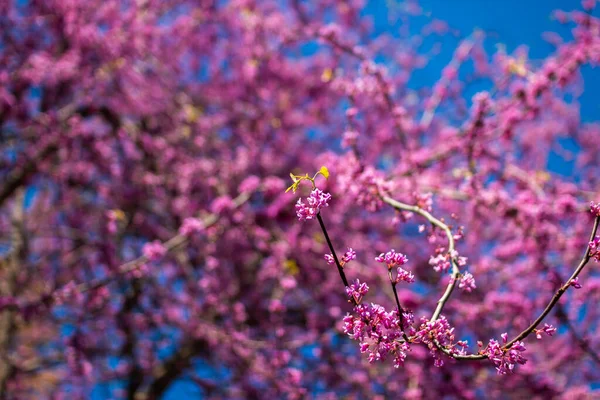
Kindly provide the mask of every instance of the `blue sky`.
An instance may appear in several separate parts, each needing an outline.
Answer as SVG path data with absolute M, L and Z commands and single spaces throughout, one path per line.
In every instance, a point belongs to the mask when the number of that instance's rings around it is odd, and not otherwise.
M 543 37 L 543 32 L 556 32 L 565 37 L 569 36 L 570 28 L 560 24 L 552 18 L 553 11 L 559 9 L 567 11 L 581 9 L 579 0 L 423 0 L 418 2 L 425 12 L 433 18 L 445 21 L 453 28 L 459 30 L 464 38 L 476 29 L 480 29 L 486 32 L 490 38 L 487 42 L 490 52 L 497 43 L 505 45 L 508 52 L 512 52 L 517 46 L 524 45 L 529 47 L 530 59 L 541 59 L 553 52 L 553 48 Z M 580 99 L 582 119 L 586 121 L 597 120 L 600 108 L 596 94 L 600 88 L 600 76 L 594 68 L 587 66 L 582 69 L 586 89 Z M 376 33 L 388 33 L 395 34 L 399 27 L 390 24 L 390 10 L 386 4 L 401 2 L 397 0 L 368 0 L 364 14 L 373 19 Z M 441 70 L 449 61 L 453 48 L 449 46 L 419 75 L 417 84 L 433 83 L 439 76 Z

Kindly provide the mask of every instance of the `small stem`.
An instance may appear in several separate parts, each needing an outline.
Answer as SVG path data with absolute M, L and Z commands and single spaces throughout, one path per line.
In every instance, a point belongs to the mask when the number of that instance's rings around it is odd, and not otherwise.
M 319 211 L 317 218 L 329 248 L 331 252 L 337 267 L 338 271 L 343 282 L 345 287 L 349 287 L 349 283 L 337 256 L 324 224 L 324 223 Z M 359 305 L 352 296 L 351 299 L 354 305 Z
M 398 311 L 401 331 L 402 331 L 402 335 L 405 341 L 408 342 L 410 341 L 408 337 L 405 332 L 404 318 L 403 314 L 404 310 L 399 301 L 399 297 L 398 296 L 396 287 L 397 283 L 396 282 L 392 280 L 392 276 L 391 271 L 390 269 L 388 272 L 390 278 L 391 284 L 395 299 Z

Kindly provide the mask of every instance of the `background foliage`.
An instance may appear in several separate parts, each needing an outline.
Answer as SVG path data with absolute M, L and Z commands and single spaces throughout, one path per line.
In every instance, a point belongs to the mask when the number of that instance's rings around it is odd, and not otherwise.
M 444 235 L 416 214 L 397 211 L 382 201 L 382 195 L 429 210 L 450 225 L 477 287 L 470 292 L 456 290 L 443 312 L 459 340 L 469 340 L 470 351 L 507 331 L 511 338 L 530 324 L 574 270 L 588 244 L 593 219 L 588 202 L 599 200 L 600 126 L 590 118 L 581 118 L 579 100 L 584 88 L 581 72 L 600 61 L 600 21 L 593 16 L 594 0 L 554 14 L 557 33 L 544 35 L 552 51 L 531 57 L 526 47 L 502 46 L 495 31 L 461 31 L 433 17 L 415 1 L 387 3 L 388 30 L 381 31 L 382 12 L 360 1 L 144 0 L 9 0 L 0 2 L 0 235 L 0 398 L 286 398 L 551 398 L 588 399 L 599 386 L 600 275 L 594 262 L 580 275 L 581 290 L 569 290 L 545 322 L 559 327 L 555 336 L 526 339 L 526 363 L 510 375 L 498 375 L 491 361 L 456 361 L 448 358 L 437 368 L 426 346 L 413 345 L 403 366 L 396 370 L 390 361 L 370 363 L 343 331 L 343 316 L 352 311 L 335 268 L 322 258 L 329 251 L 316 223 L 298 223 L 293 204 L 310 189 L 301 185 L 298 193 L 284 193 L 291 173 L 314 173 L 325 164 L 332 176 L 316 182 L 333 196 L 322 214 L 338 254 L 352 246 L 358 257 L 344 269 L 349 278 L 368 282 L 371 289 L 364 300 L 395 308 L 386 268 L 373 259 L 393 248 L 407 255 L 416 283 L 398 287 L 400 302 L 419 318 L 430 316 L 451 276 L 432 267 L 430 257 L 444 254 Z M 424 85 L 423 74 L 436 79 Z

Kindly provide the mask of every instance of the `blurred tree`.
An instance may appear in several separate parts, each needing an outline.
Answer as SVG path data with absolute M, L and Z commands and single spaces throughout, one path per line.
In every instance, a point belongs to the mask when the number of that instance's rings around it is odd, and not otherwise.
M 399 35 L 373 36 L 369 20 L 361 16 L 362 1 L 142 0 L 8 0 L 0 2 L 0 257 L 0 399 L 160 398 L 181 385 L 202 398 L 538 398 L 588 398 L 599 380 L 600 274 L 586 268 L 577 282 L 568 280 L 582 257 L 596 254 L 588 244 L 594 221 L 588 202 L 599 199 L 600 124 L 580 122 L 575 99 L 581 91 L 580 67 L 600 61 L 600 21 L 584 11 L 556 13 L 558 20 L 574 29 L 546 60 L 530 61 L 523 47 L 510 55 L 500 48 L 491 58 L 486 52 L 484 31 L 461 39 L 445 23 L 433 20 L 418 29 L 402 29 Z M 431 358 L 427 344 L 412 342 L 405 361 L 371 362 L 344 333 L 344 315 L 353 311 L 338 275 L 317 223 L 298 223 L 293 204 L 309 190 L 302 183 L 296 196 L 285 192 L 290 174 L 315 171 L 325 164 L 332 176 L 316 184 L 333 195 L 323 215 L 333 246 L 346 257 L 345 276 L 369 283 L 362 304 L 378 303 L 393 311 L 396 304 L 386 268 L 373 259 L 394 247 L 408 256 L 402 283 L 397 283 L 398 303 L 417 317 L 411 332 L 435 349 L 433 340 L 469 341 L 468 353 L 505 356 L 490 338 L 515 337 L 530 326 L 559 288 L 571 288 L 543 322 L 559 328 L 553 338 L 535 339 L 555 331 L 538 325 L 517 355 L 528 362 L 504 377 L 508 363 L 455 360 L 438 352 Z M 437 52 L 426 43 L 446 43 L 449 37 L 457 49 L 434 87 L 415 88 L 409 81 Z M 417 2 L 407 1 L 393 10 L 404 23 L 423 17 Z M 548 159 L 558 154 L 572 159 L 574 168 L 562 175 L 548 173 Z M 467 290 L 454 292 L 442 311 L 437 302 L 444 290 L 455 286 Z M 430 318 L 447 336 L 421 329 Z M 403 264 L 404 259 L 391 253 L 385 264 Z M 470 99 L 469 92 L 483 82 L 487 89 Z

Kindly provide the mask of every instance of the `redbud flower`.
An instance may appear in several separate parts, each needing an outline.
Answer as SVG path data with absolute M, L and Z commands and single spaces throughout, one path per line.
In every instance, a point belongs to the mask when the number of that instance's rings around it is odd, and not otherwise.
M 397 275 L 396 282 L 404 281 L 408 283 L 412 283 L 416 280 L 413 274 L 407 271 L 400 267 L 398 267 L 397 271 Z
M 597 217 L 600 217 L 600 203 L 598 203 L 590 202 L 590 210 L 593 215 Z
M 200 232 L 204 229 L 204 225 L 202 221 L 196 218 L 186 218 L 179 229 L 179 233 L 182 235 L 188 236 L 194 233 Z
M 366 283 L 362 283 L 356 278 L 355 282 L 348 287 L 346 287 L 346 292 L 348 296 L 354 299 L 357 304 L 360 303 L 364 295 L 368 292 L 369 288 Z
M 356 258 L 356 253 L 352 248 L 348 248 L 346 252 L 342 257 L 340 261 L 340 265 L 343 266 Z M 324 257 L 326 261 L 329 265 L 335 265 L 335 260 L 332 254 L 325 254 Z
M 503 350 L 499 342 L 493 339 L 491 339 L 486 349 L 481 353 L 486 355 L 496 366 L 498 373 L 502 375 L 514 372 L 514 367 L 518 364 L 524 365 L 527 360 L 521 355 L 526 349 L 523 342 L 517 341 L 507 350 Z M 505 345 L 507 342 L 507 334 L 505 333 L 501 335 L 501 336 Z
M 427 193 L 422 194 L 416 193 L 414 193 L 416 200 L 417 206 L 422 209 L 430 212 L 432 211 L 433 199 L 433 194 L 429 192 Z
M 457 262 L 459 266 L 465 266 L 467 261 L 467 257 L 459 256 L 459 253 L 455 250 L 451 250 L 449 253 L 451 258 L 455 259 Z
M 355 315 L 347 314 L 344 318 L 344 332 L 351 338 L 360 342 L 359 346 L 361 353 L 367 353 L 369 362 L 382 361 L 386 359 L 388 355 L 394 355 L 394 367 L 399 368 L 403 363 L 409 350 L 409 344 L 400 340 L 402 336 L 402 332 L 400 328 L 400 322 L 396 311 L 388 312 L 381 306 L 373 303 L 369 305 L 361 304 L 354 307 L 354 311 Z
M 357 132 L 353 130 L 349 130 L 345 132 L 344 133 L 342 139 L 342 148 L 348 148 L 356 145 L 358 136 L 358 132 Z
M 252 175 L 250 175 L 242 181 L 239 187 L 239 191 L 242 192 L 252 192 L 257 189 L 260 185 L 260 180 L 261 179 L 256 176 Z
M 348 248 L 347 252 L 344 254 L 341 260 L 341 264 L 342 266 L 349 262 L 350 261 L 356 259 L 356 253 L 352 248 Z
M 587 11 L 589 11 L 593 10 L 596 4 L 596 0 L 583 0 L 582 3 L 583 8 Z
M 549 336 L 553 336 L 557 329 L 551 325 L 545 324 L 544 323 L 544 327 L 541 329 L 535 329 L 534 332 L 536 333 L 536 337 L 538 340 L 543 338 L 542 337 L 542 333 L 546 333 Z
M 215 198 L 212 202 L 210 206 L 211 211 L 216 214 L 220 214 L 232 210 L 235 206 L 233 200 L 228 196 L 222 196 Z
M 352 118 L 356 116 L 358 112 L 358 109 L 354 107 L 353 107 L 346 109 L 346 115 L 348 118 Z
M 437 256 L 431 256 L 429 262 L 433 267 L 436 272 L 443 272 L 451 268 L 451 260 L 454 259 L 459 266 L 465 266 L 467 262 L 467 258 L 465 257 L 459 256 L 459 254 L 456 250 L 452 250 L 445 254 L 443 254 L 444 248 L 439 248 L 435 250 L 438 253 Z
M 434 365 L 439 368 L 445 364 L 441 357 L 443 354 L 438 349 L 435 342 L 448 349 L 454 354 L 464 354 L 466 346 L 466 342 L 459 342 L 462 344 L 458 346 L 463 349 L 456 349 L 454 343 L 454 328 L 450 326 L 450 325 L 444 316 L 441 316 L 434 321 L 429 321 L 426 317 L 421 318 L 421 325 L 415 335 L 417 342 L 421 342 L 426 344 L 430 350 L 430 353 L 435 360 Z
M 437 256 L 431 256 L 429 260 L 429 264 L 433 266 L 433 267 L 436 272 L 443 272 L 449 269 L 451 265 L 451 264 L 447 255 L 438 254 Z
M 459 283 L 459 288 L 465 290 L 466 292 L 470 292 L 474 289 L 476 288 L 475 282 L 474 278 L 472 274 L 468 272 L 464 272 L 466 273 L 463 273 Z
M 161 241 L 155 240 L 155 241 L 147 243 L 143 246 L 142 253 L 150 260 L 155 260 L 159 259 L 165 255 L 167 251 Z
M 306 204 L 299 198 L 296 207 L 296 213 L 300 221 L 304 221 L 314 219 L 319 212 L 321 208 L 328 206 L 328 202 L 331 198 L 331 194 L 325 193 L 319 189 L 314 189 L 306 200 Z
M 582 285 L 579 283 L 578 278 L 577 276 L 576 278 L 571 280 L 569 283 L 569 285 L 575 287 L 573 288 L 578 289 L 582 288 Z
M 394 249 L 386 253 L 382 253 L 374 259 L 378 262 L 387 264 L 388 268 L 391 268 L 397 265 L 404 265 L 408 260 L 406 256 L 401 253 L 396 253 Z
M 335 265 L 335 260 L 332 254 L 325 254 L 324 257 L 327 263 L 327 264 L 331 265 Z
M 73 281 L 69 281 L 68 283 L 54 293 L 55 301 L 56 299 L 57 304 L 62 304 L 65 300 L 70 299 L 75 302 L 79 302 L 83 300 L 82 294 L 77 288 L 77 284 Z

